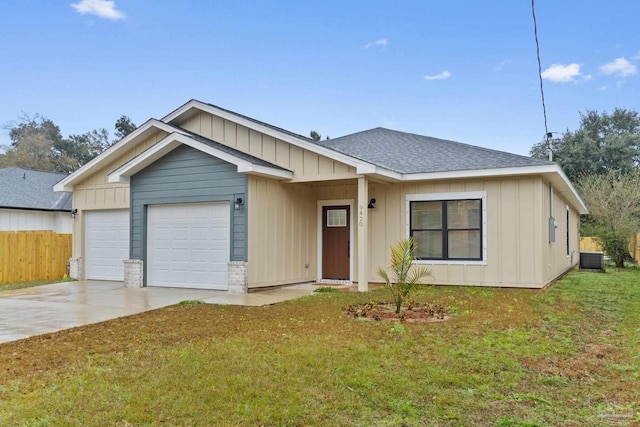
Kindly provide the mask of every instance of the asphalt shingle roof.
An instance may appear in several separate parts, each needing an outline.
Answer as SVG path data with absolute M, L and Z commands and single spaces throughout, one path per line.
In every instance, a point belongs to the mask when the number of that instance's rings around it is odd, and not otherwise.
M 14 167 L 0 168 L 0 184 L 3 188 L 0 192 L 0 208 L 8 208 L 42 210 L 61 211 L 70 211 L 72 207 L 72 197 L 71 193 L 57 193 L 53 191 L 53 185 L 68 176 L 66 174 L 38 171 Z
M 291 136 L 309 141 L 314 142 L 311 138 L 306 136 L 295 133 L 290 131 L 253 118 L 230 110 L 221 107 L 210 103 L 206 103 L 201 101 L 197 101 L 215 108 L 245 119 L 260 125 L 262 125 L 277 131 Z
M 514 167 L 536 166 L 554 164 L 552 162 L 442 139 L 402 132 L 379 127 L 372 129 L 333 139 L 317 142 L 317 144 L 372 164 L 386 168 L 399 173 L 427 173 Z

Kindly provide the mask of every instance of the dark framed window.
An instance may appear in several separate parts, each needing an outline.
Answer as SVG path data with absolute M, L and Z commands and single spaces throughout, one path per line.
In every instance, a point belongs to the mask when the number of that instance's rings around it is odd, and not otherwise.
M 458 200 L 410 201 L 410 233 L 416 244 L 415 258 L 419 260 L 466 260 L 479 261 L 483 260 L 483 236 L 482 199 L 463 199 Z

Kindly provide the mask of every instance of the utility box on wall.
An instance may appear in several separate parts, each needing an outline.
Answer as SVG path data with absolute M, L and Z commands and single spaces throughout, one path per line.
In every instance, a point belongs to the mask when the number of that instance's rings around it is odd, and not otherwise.
M 556 223 L 554 218 L 550 216 L 549 221 L 549 242 L 555 242 L 556 240 L 556 233 L 557 223 Z
M 580 252 L 580 261 L 579 266 L 580 270 L 587 270 L 604 272 L 604 252 Z

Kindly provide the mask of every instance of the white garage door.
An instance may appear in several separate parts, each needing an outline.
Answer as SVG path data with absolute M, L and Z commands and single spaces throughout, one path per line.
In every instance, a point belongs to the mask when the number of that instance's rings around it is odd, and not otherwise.
M 86 279 L 124 281 L 124 260 L 129 258 L 129 210 L 110 210 L 108 211 L 85 211 L 85 275 Z
M 156 286 L 213 289 L 227 290 L 227 264 L 229 260 L 230 234 L 230 206 L 228 202 L 215 203 L 162 205 L 148 206 L 147 217 L 147 286 Z

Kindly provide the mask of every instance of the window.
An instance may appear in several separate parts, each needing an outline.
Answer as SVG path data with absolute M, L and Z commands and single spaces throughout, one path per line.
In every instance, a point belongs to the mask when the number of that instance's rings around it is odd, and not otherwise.
M 347 209 L 332 209 L 327 211 L 327 227 L 347 227 Z
M 485 260 L 486 236 L 484 217 L 484 208 L 486 196 L 484 192 L 454 193 L 419 195 L 413 195 L 407 196 L 409 219 L 408 234 L 413 237 L 416 244 L 416 260 L 467 261 L 481 261 Z M 438 197 L 442 199 L 433 200 Z

